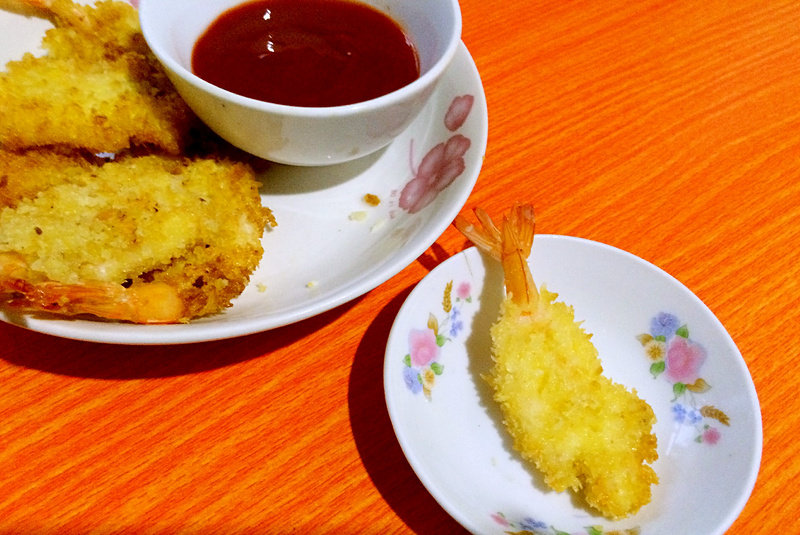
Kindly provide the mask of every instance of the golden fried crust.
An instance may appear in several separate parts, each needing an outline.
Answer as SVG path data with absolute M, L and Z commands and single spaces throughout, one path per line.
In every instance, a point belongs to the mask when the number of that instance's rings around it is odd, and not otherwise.
M 67 146 L 95 152 L 118 152 L 133 146 L 152 146 L 172 154 L 179 154 L 187 142 L 189 130 L 197 120 L 175 90 L 147 46 L 140 31 L 136 11 L 128 3 L 112 1 L 98 2 L 94 7 L 75 4 L 67 0 L 55 0 L 44 5 L 56 27 L 47 31 L 42 44 L 47 53 L 43 58 L 27 54 L 21 60 L 9 62 L 0 77 L 0 145 L 12 150 L 44 146 Z
M 501 316 L 491 329 L 494 365 L 488 379 L 502 410 L 506 427 L 513 439 L 515 449 L 542 472 L 546 483 L 557 492 L 571 489 L 581 495 L 587 503 L 609 518 L 616 519 L 632 515 L 651 500 L 651 486 L 659 480 L 649 464 L 657 459 L 657 440 L 651 429 L 656 420 L 652 408 L 632 391 L 602 375 L 601 362 L 588 334 L 575 322 L 572 308 L 555 300 L 556 296 L 541 286 L 537 312 L 533 313 L 509 300 L 505 301 Z
M 35 197 L 39 192 L 59 183 L 84 183 L 91 175 L 93 164 L 100 164 L 102 160 L 90 155 L 64 154 L 51 150 L 32 150 L 21 152 L 14 152 L 0 149 L 0 209 L 7 206 L 14 207 L 22 200 Z
M 258 186 L 251 168 L 243 163 L 210 158 L 193 160 L 160 156 L 124 157 L 98 167 L 81 159 L 70 162 L 52 154 L 27 171 L 30 182 L 43 185 L 39 192 L 14 193 L 15 205 L 0 208 L 0 251 L 18 254 L 29 267 L 31 281 L 53 281 L 74 285 L 116 282 L 127 287 L 164 281 L 177 290 L 189 318 L 220 311 L 244 289 L 263 252 L 260 239 L 271 214 L 261 204 Z M 58 164 L 66 170 L 61 181 L 43 176 L 52 174 Z M 28 154 L 17 158 L 13 166 L 35 156 Z

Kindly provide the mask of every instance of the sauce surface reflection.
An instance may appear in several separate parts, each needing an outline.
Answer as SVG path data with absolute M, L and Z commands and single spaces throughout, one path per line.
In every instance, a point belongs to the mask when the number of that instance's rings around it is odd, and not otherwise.
M 410 83 L 419 77 L 419 63 L 415 47 L 398 23 L 371 6 L 348 0 L 255 0 L 228 10 L 214 21 L 196 43 L 192 54 L 192 69 L 195 74 L 214 85 L 246 97 L 279 104 L 309 107 L 324 107 L 352 104 L 385 95 Z

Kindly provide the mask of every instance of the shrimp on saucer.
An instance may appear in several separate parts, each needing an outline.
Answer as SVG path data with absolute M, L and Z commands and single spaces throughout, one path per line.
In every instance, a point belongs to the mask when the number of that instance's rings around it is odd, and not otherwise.
M 651 485 L 658 482 L 657 475 L 649 464 L 657 459 L 657 440 L 651 429 L 656 420 L 652 408 L 632 391 L 602 375 L 603 369 L 590 335 L 575 321 L 573 308 L 556 300 L 558 295 L 535 285 L 527 260 L 532 248 L 535 224 L 533 208 L 529 205 L 515 205 L 498 228 L 483 209 L 474 210 L 481 226 L 474 226 L 463 215 L 456 218 L 453 225 L 480 249 L 502 263 L 505 277 L 506 295 L 498 318 L 491 328 L 493 365 L 486 379 L 492 388 L 515 448 L 523 458 L 543 474 L 545 483 L 558 493 L 570 489 L 584 499 L 586 503 L 608 518 L 617 519 L 632 515 L 651 500 Z
M 262 206 L 253 169 L 244 163 L 213 158 L 195 159 L 156 156 L 124 157 L 98 166 L 77 158 L 71 165 L 62 158 L 53 161 L 61 164 L 61 181 L 53 179 L 54 167 L 49 152 L 44 164 L 33 164 L 42 154 L 30 150 L 20 157 L 32 162 L 30 173 L 47 173 L 47 179 L 32 181 L 43 186 L 37 193 L 13 186 L 14 173 L 9 174 L 5 186 L 0 182 L 0 199 L 7 198 L 5 206 L 0 202 L 0 306 L 67 316 L 88 314 L 101 318 L 139 323 L 178 323 L 224 310 L 243 291 L 263 255 L 261 239 L 267 225 L 276 225 L 270 210 Z

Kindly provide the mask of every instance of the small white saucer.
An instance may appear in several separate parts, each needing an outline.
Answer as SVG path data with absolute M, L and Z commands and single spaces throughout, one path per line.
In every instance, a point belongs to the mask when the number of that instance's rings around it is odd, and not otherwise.
M 680 282 L 656 267 L 624 251 L 584 239 L 537 234 L 529 261 L 537 284 L 544 283 L 566 303 L 571 304 L 598 349 L 607 375 L 633 389 L 651 405 L 657 415 L 658 460 L 652 465 L 661 480 L 653 489 L 653 500 L 632 517 L 614 522 L 594 514 L 569 494 L 550 491 L 536 472 L 525 465 L 513 450 L 490 392 L 481 377 L 491 365 L 489 327 L 496 320 L 503 297 L 503 275 L 499 264 L 471 248 L 443 262 L 419 283 L 401 308 L 389 336 L 384 367 L 386 403 L 399 442 L 414 472 L 441 506 L 470 532 L 484 534 L 520 533 L 601 535 L 605 533 L 654 534 L 687 533 L 708 535 L 723 534 L 740 513 L 750 495 L 758 473 L 762 448 L 762 421 L 756 391 L 744 361 L 732 339 L 711 311 Z M 710 388 L 697 388 L 699 377 Z

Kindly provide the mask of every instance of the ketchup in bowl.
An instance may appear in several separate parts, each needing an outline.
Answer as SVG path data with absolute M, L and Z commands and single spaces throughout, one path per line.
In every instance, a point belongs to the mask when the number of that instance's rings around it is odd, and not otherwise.
M 306 107 L 324 107 L 346 105 L 373 99 L 403 87 L 419 77 L 419 61 L 415 47 L 399 25 L 388 16 L 370 6 L 350 0 L 254 0 L 228 10 L 216 19 L 195 44 L 192 55 L 192 70 L 199 77 L 219 87 L 243 96 L 272 103 Z

